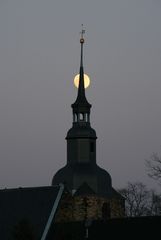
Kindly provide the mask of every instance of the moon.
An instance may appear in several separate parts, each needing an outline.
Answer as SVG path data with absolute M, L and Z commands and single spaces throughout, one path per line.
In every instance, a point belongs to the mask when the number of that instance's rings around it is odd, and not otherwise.
M 90 79 L 88 75 L 86 74 L 84 74 L 84 87 L 87 88 L 89 87 L 90 83 Z M 74 84 L 77 89 L 79 86 L 79 74 L 77 74 L 74 79 Z

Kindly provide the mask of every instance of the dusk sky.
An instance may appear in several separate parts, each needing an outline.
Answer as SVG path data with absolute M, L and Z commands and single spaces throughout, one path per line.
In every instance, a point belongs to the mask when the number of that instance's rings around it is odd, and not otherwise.
M 157 188 L 157 183 L 148 177 L 144 160 L 149 158 L 152 153 L 156 152 L 161 156 L 161 0 L 155 0 L 45 0 L 0 0 L 0 145 L 0 188 L 27 187 L 50 185 L 52 178 L 56 171 L 66 164 L 66 133 L 72 125 L 72 111 L 71 106 L 77 95 L 77 91 L 73 84 L 73 78 L 79 72 L 80 56 L 80 45 L 79 41 L 82 22 L 86 31 L 84 49 L 84 69 L 91 79 L 91 85 L 86 91 L 87 100 L 92 104 L 91 115 L 91 125 L 97 132 L 97 164 L 105 169 L 111 174 L 113 185 L 116 189 L 123 187 L 129 182 L 141 181 L 150 188 Z

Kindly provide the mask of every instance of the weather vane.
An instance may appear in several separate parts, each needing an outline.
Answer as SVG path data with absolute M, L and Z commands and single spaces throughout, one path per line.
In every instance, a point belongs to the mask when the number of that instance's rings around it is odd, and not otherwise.
M 85 31 L 83 27 L 83 23 L 81 26 L 82 26 L 82 29 L 80 33 L 81 35 L 80 43 L 84 43 L 84 38 L 83 37 L 85 33 Z

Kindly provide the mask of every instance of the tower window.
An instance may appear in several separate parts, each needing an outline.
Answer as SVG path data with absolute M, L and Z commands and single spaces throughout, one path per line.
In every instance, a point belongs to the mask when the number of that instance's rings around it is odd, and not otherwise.
M 83 113 L 80 113 L 79 117 L 80 121 L 83 121 L 84 120 L 84 116 Z
M 91 142 L 90 145 L 90 152 L 92 152 L 93 153 L 95 149 L 94 150 L 95 146 L 94 148 L 94 142 Z
M 78 117 L 77 114 L 73 114 L 73 122 L 77 122 L 78 121 Z

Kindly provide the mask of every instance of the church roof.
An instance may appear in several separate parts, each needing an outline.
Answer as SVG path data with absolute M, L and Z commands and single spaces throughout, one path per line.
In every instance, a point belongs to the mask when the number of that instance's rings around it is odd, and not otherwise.
M 57 208 L 61 197 L 60 190 L 61 192 L 61 186 L 52 186 L 48 187 L 40 187 L 26 188 L 8 189 L 0 190 L 0 239 L 6 240 L 10 239 L 14 239 L 13 236 L 18 231 L 22 231 L 22 229 L 20 230 L 20 225 L 25 231 L 25 227 L 27 229 L 33 230 L 34 239 L 46 239 L 46 235 L 50 224 L 49 218 L 53 221 L 54 216 L 54 212 Z M 42 238 L 43 234 L 45 236 Z M 44 233 L 46 230 L 46 234 Z
M 112 187 L 112 198 L 117 198 L 121 200 L 121 199 L 124 200 L 126 199 L 117 191 Z

